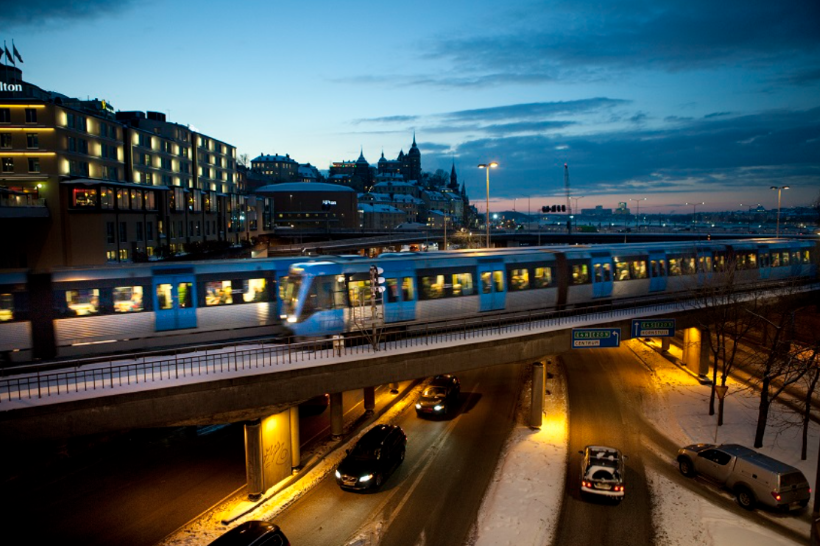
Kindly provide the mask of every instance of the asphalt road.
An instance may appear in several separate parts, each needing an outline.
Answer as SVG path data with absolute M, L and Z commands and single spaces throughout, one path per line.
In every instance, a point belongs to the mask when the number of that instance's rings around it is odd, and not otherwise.
M 331 474 L 302 498 L 275 518 L 293 544 L 304 546 L 337 546 L 375 538 L 381 546 L 405 546 L 409 544 L 462 545 L 466 542 L 496 465 L 497 459 L 515 421 L 515 410 L 521 387 L 523 366 L 511 365 L 478 370 L 460 376 L 462 386 L 459 407 L 452 417 L 438 420 L 419 419 L 410 405 L 394 422 L 403 428 L 408 437 L 406 459 L 378 491 L 360 493 L 342 491 Z
M 570 424 L 569 429 L 568 462 L 564 500 L 553 544 L 562 546 L 575 545 L 618 546 L 616 545 L 654 544 L 654 533 L 651 517 L 651 500 L 645 476 L 641 438 L 642 421 L 636 414 L 635 394 L 640 392 L 647 375 L 637 362 L 631 352 L 612 349 L 567 352 L 562 355 L 567 377 Z M 620 449 L 628 458 L 626 462 L 626 496 L 619 504 L 609 500 L 589 498 L 581 499 L 579 491 L 580 466 L 582 457 L 579 453 L 585 446 L 596 444 L 607 445 Z M 633 373 L 636 366 L 644 373 Z

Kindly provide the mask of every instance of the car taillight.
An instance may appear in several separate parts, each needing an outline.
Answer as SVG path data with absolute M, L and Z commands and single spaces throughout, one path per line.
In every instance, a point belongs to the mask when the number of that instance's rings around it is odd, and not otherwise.
M 775 491 L 772 491 L 771 494 L 776 501 L 780 501 L 782 497 L 781 496 L 780 494 Z
M 614 486 L 614 491 L 616 492 L 620 492 L 624 491 L 624 486 L 622 485 L 618 485 Z
M 588 481 L 583 481 L 582 484 L 585 487 L 590 488 L 592 487 L 592 483 Z

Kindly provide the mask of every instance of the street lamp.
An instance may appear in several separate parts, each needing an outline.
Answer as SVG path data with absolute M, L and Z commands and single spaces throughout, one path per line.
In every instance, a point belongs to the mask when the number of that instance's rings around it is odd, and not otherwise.
M 696 224 L 696 207 L 699 205 L 704 205 L 705 203 L 706 202 L 702 202 L 688 203 L 687 201 L 686 205 L 692 205 L 693 207 L 693 224 Z
M 641 201 L 645 201 L 648 199 L 646 198 L 642 198 L 636 199 L 630 198 L 630 201 L 635 201 L 637 204 L 637 211 L 636 215 L 637 221 L 637 226 L 639 229 L 640 223 L 640 205 Z
M 575 200 L 575 206 L 573 210 L 575 210 L 575 225 L 577 229 L 577 217 L 579 214 L 578 201 L 586 196 L 580 196 L 578 197 L 573 197 L 569 198 Z
M 490 169 L 498 167 L 498 162 L 492 162 L 485 164 L 479 164 L 477 168 L 486 169 L 486 244 L 487 248 L 490 248 L 490 233 L 489 198 L 489 190 L 490 186 L 489 177 L 489 173 Z
M 771 186 L 771 190 L 777 190 L 778 194 L 778 207 L 777 218 L 776 237 L 779 237 L 779 225 L 781 205 L 781 196 L 782 190 L 788 190 L 790 186 Z

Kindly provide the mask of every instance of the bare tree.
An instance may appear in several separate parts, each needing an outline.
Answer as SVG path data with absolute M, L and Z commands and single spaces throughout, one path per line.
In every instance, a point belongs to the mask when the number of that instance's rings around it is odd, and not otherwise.
M 797 314 L 792 298 L 785 298 L 776 300 L 771 306 L 755 311 L 760 321 L 763 343 L 757 350 L 752 352 L 755 357 L 751 365 L 755 381 L 758 381 L 759 393 L 758 417 L 753 447 L 762 447 L 771 405 L 776 400 L 783 394 L 787 392 L 810 371 L 809 361 L 804 357 L 803 346 L 795 341 L 795 322 Z
M 709 404 L 709 415 L 715 415 L 716 386 L 725 386 L 728 378 L 735 367 L 746 357 L 746 353 L 740 351 L 741 341 L 747 338 L 759 321 L 759 315 L 753 312 L 761 307 L 762 303 L 760 293 L 740 291 L 739 278 L 743 273 L 743 264 L 736 259 L 711 263 L 707 259 L 683 257 L 683 260 L 691 260 L 690 268 L 696 264 L 699 274 L 704 280 L 703 284 L 697 289 L 694 304 L 699 311 L 697 315 L 697 322 L 704 335 L 700 343 L 708 343 L 712 361 L 712 387 Z M 718 399 L 718 425 L 723 425 L 723 399 Z

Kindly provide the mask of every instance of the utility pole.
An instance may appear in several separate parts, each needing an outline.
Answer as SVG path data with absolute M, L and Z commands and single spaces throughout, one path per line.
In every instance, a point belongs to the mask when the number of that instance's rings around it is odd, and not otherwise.
M 567 206 L 568 216 L 567 225 L 568 235 L 571 234 L 571 220 L 568 218 L 572 216 L 571 200 L 570 197 L 570 183 L 569 179 L 568 166 L 565 162 L 564 169 L 564 182 L 567 202 Z

